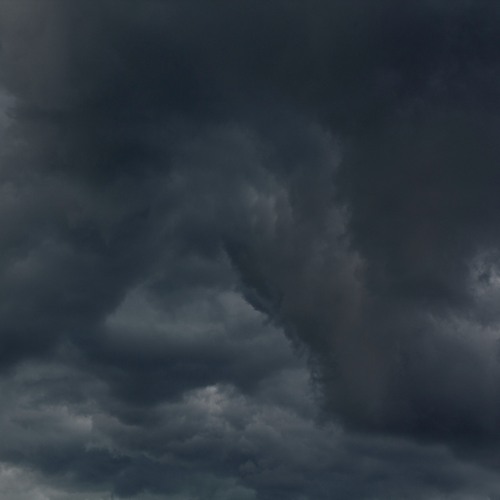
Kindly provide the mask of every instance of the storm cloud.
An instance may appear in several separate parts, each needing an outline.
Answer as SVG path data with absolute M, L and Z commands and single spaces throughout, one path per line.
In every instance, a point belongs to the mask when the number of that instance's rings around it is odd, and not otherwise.
M 0 0 L 0 462 L 0 494 L 11 500 L 123 498 L 185 500 L 441 499 L 500 498 L 500 380 L 499 147 L 500 8 L 492 2 L 445 1 L 233 1 Z

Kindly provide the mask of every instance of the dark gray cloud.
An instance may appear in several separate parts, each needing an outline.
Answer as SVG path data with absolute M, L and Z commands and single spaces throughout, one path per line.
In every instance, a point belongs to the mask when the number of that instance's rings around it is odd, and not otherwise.
M 500 413 L 498 219 L 497 174 L 499 8 L 491 2 L 381 2 L 235 2 L 0 0 L 0 381 L 3 401 L 0 407 L 0 493 L 13 500 L 102 498 L 251 500 L 500 498 L 498 439 Z

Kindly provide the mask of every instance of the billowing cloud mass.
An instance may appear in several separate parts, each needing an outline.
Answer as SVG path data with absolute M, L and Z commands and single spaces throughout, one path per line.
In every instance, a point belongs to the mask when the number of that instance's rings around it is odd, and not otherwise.
M 0 0 L 0 497 L 10 500 L 99 500 L 104 498 L 154 500 L 500 499 L 500 113 L 500 6 L 494 2 L 438 0 L 408 1 L 264 1 Z

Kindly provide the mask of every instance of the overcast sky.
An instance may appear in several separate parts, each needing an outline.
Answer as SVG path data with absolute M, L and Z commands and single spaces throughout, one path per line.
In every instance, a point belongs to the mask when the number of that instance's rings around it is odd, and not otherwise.
M 0 498 L 11 500 L 500 500 L 500 3 L 491 1 L 467 0 L 0 0 Z

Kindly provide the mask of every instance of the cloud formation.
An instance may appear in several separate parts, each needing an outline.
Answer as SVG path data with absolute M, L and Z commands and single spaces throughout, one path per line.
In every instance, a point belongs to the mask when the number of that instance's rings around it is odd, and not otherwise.
M 497 474 L 500 409 L 499 319 L 500 273 L 498 262 L 498 75 L 499 10 L 493 3 L 460 1 L 385 2 L 239 2 L 119 1 L 0 0 L 0 383 L 3 389 L 0 410 L 0 493 L 15 500 L 99 498 L 253 500 L 291 499 L 500 498 L 500 479 Z

